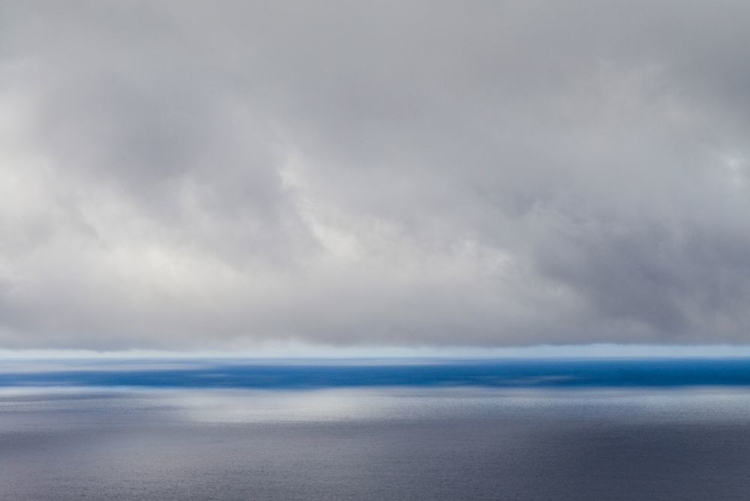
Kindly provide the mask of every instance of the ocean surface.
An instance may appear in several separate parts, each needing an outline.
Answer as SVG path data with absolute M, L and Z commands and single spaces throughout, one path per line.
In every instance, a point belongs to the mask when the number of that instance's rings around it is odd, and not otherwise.
M 307 361 L 101 360 L 93 361 L 0 361 L 0 500 L 380 500 L 747 500 L 750 494 L 750 361 L 742 360 L 484 361 L 405 360 Z

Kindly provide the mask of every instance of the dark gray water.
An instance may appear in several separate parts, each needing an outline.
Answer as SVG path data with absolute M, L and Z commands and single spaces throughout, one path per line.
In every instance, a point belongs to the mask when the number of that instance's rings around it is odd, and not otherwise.
M 7 387 L 0 390 L 0 499 L 9 501 L 42 500 L 332 500 L 452 500 L 475 499 L 520 500 L 746 500 L 750 491 L 750 390 L 742 388 L 611 389 L 431 387 L 425 388 L 341 388 L 306 390 L 261 390 L 201 388 L 165 389 Z

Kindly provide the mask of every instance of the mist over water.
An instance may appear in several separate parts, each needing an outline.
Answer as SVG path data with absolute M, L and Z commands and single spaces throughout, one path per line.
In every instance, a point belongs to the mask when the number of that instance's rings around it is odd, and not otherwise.
M 490 387 L 470 384 L 377 386 L 354 385 L 305 388 L 159 387 L 72 385 L 4 385 L 0 390 L 0 499 L 17 501 L 68 500 L 293 500 L 363 499 L 446 500 L 469 499 L 550 500 L 652 499 L 667 500 L 746 499 L 750 488 L 750 389 L 742 386 L 616 387 Z M 144 367 L 119 367 L 116 372 L 144 371 Z

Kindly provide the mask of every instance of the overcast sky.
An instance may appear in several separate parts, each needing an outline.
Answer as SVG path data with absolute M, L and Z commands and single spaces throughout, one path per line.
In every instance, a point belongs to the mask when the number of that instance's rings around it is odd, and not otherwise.
M 272 2 L 11 0 L 0 2 L 0 349 L 230 349 L 265 340 L 355 346 L 496 346 L 591 343 L 746 343 L 750 334 L 750 5 L 743 1 L 482 1 Z

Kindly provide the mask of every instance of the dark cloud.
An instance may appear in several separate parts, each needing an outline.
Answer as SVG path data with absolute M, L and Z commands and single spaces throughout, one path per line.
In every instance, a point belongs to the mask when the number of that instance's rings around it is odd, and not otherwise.
M 132 2 L 5 2 L 0 17 L 0 344 L 5 347 L 172 348 L 226 347 L 268 338 L 344 344 L 479 345 L 598 342 L 744 342 L 750 322 L 750 201 L 748 154 L 750 131 L 748 6 L 738 2 L 580 2 L 380 2 L 376 3 Z

